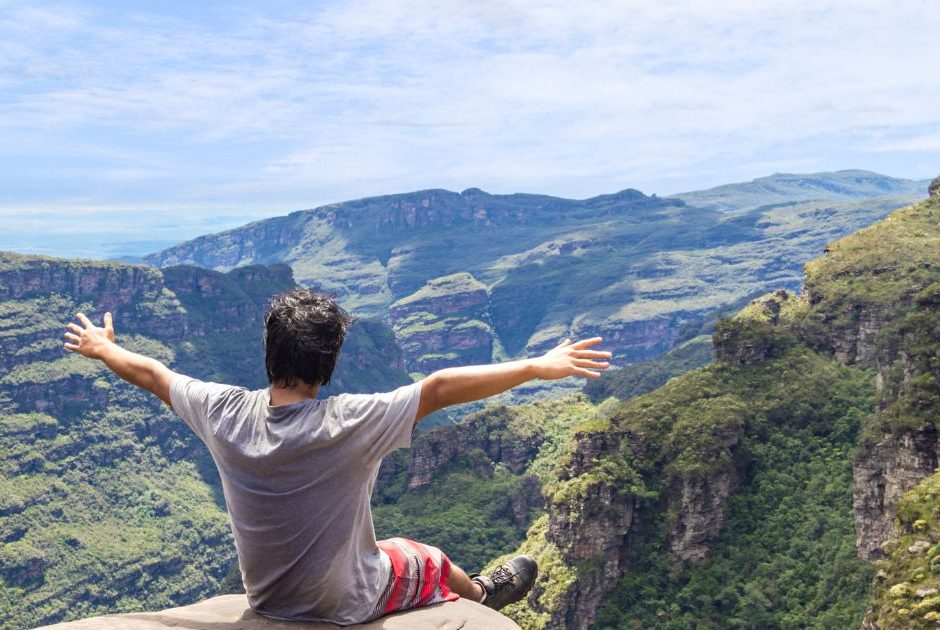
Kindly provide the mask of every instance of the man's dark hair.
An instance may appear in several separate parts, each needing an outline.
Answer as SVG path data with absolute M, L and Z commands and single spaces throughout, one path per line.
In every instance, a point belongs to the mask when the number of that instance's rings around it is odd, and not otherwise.
M 299 381 L 311 386 L 328 384 L 349 326 L 355 319 L 340 307 L 333 296 L 319 292 L 298 288 L 279 295 L 273 298 L 265 315 L 265 365 L 269 383 L 291 387 Z

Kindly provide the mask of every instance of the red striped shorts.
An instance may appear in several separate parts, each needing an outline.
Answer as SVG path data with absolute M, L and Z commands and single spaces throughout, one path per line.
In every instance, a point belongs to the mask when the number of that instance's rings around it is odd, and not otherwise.
M 370 619 L 374 619 L 393 612 L 459 599 L 458 595 L 450 591 L 448 584 L 451 567 L 450 559 L 440 550 L 434 547 L 403 538 L 394 538 L 377 542 L 378 546 L 391 560 L 392 571 L 387 585 Z

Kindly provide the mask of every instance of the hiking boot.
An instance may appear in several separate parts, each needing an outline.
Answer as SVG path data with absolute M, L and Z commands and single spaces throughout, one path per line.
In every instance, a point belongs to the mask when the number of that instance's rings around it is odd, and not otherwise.
M 522 599 L 531 588 L 537 575 L 537 562 L 529 555 L 519 555 L 499 567 L 488 576 L 476 574 L 470 575 L 471 579 L 483 587 L 485 595 L 481 603 L 497 611 L 507 605 Z

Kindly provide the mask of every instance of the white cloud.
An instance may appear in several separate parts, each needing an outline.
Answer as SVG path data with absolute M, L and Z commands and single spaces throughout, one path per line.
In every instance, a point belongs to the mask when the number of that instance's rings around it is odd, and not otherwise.
M 196 198 L 222 206 L 255 203 L 263 197 L 290 204 L 433 186 L 471 186 L 585 196 L 631 186 L 662 193 L 762 174 L 762 164 L 788 164 L 798 168 L 878 167 L 863 160 L 892 151 L 940 152 L 936 137 L 918 131 L 940 125 L 940 75 L 929 70 L 940 55 L 940 15 L 926 2 L 865 0 L 853 3 L 813 0 L 695 2 L 691 0 L 589 2 L 356 0 L 271 11 L 238 4 L 204 17 L 130 12 L 100 5 L 10 4 L 0 22 L 0 139 L 5 139 L 0 160 L 15 160 L 17 151 L 70 153 L 69 136 L 95 132 L 97 150 L 138 153 L 138 164 L 112 164 L 101 173 L 178 173 L 178 197 L 154 189 L 155 201 L 187 203 Z M 219 154 L 232 157 L 215 168 Z
M 885 152 L 905 151 L 922 152 L 936 152 L 940 153 L 940 133 L 932 133 L 918 136 L 885 144 L 877 148 L 878 151 Z

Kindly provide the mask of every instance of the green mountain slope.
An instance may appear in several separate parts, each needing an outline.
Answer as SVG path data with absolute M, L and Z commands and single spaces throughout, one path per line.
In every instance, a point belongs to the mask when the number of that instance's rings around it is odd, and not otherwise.
M 882 619 L 930 623 L 932 575 L 930 545 L 936 545 L 931 486 L 920 486 L 894 517 L 898 500 L 937 467 L 937 374 L 940 205 L 931 199 L 830 246 L 824 256 L 808 265 L 805 296 L 775 291 L 716 327 L 717 362 L 656 385 L 708 360 L 708 342 L 699 337 L 656 361 L 608 376 L 592 397 L 646 395 L 594 405 L 582 398 L 484 410 L 463 424 L 430 432 L 382 465 L 375 504 L 379 533 L 409 535 L 438 544 L 469 570 L 517 545 L 540 557 L 542 574 L 531 598 L 512 613 L 527 627 L 689 627 L 856 626 L 864 613 L 873 566 L 860 562 L 887 552 L 871 609 Z M 540 328 L 557 308 L 574 318 L 558 331 L 592 332 L 590 316 L 576 318 L 578 282 L 585 284 L 600 245 L 622 237 L 630 257 L 607 264 L 667 274 L 634 279 L 627 307 L 652 309 L 626 328 L 604 328 L 636 358 L 654 356 L 672 340 L 698 334 L 711 309 L 686 309 L 681 284 L 714 282 L 718 303 L 772 287 L 798 273 L 795 264 L 774 276 L 762 250 L 796 253 L 866 217 L 866 206 L 844 201 L 734 211 L 700 210 L 632 192 L 581 202 L 511 195 L 466 216 L 451 192 L 366 200 L 361 208 L 310 211 L 259 225 L 205 241 L 229 244 L 238 262 L 296 252 L 291 265 L 241 266 L 225 273 L 192 266 L 163 269 L 0 254 L 0 620 L 13 628 L 101 612 L 173 606 L 211 595 L 227 585 L 234 555 L 210 459 L 179 421 L 147 397 L 59 347 L 62 328 L 76 310 L 115 310 L 121 340 L 194 375 L 256 386 L 262 383 L 259 315 L 268 295 L 290 285 L 312 243 L 333 254 L 315 263 L 343 274 L 386 274 L 366 300 L 395 300 L 399 341 L 466 324 L 467 354 L 488 342 L 477 334 L 487 326 L 496 357 L 549 342 L 557 329 Z M 500 231 L 522 233 L 529 202 L 546 208 L 546 225 L 561 230 L 531 266 L 515 255 L 453 274 L 439 263 L 427 279 L 415 270 L 456 247 L 412 241 L 372 252 L 384 272 L 360 263 L 368 256 L 336 236 L 374 229 L 356 218 L 400 217 L 382 225 L 389 243 L 418 228 L 430 239 L 444 223 L 464 246 Z M 337 387 L 348 390 L 384 389 L 406 381 L 406 360 L 438 361 L 437 352 L 401 357 L 386 324 L 362 321 L 354 330 L 337 373 Z M 565 221 L 572 212 L 589 238 L 573 246 Z M 507 332 L 531 314 L 541 317 L 530 335 Z M 635 215 L 650 242 L 620 233 Z M 636 300 L 637 291 L 669 285 L 679 292 Z M 700 226 L 699 242 L 668 245 Z M 898 533 L 916 538 L 899 546 L 883 545 Z M 295 244 L 297 224 L 314 229 Z M 481 203 L 480 190 L 458 196 Z M 908 551 L 923 537 L 927 551 Z M 530 226 L 532 240 L 546 233 Z
M 728 304 L 781 286 L 794 289 L 800 285 L 801 266 L 830 241 L 872 222 L 899 205 L 898 195 L 923 196 L 917 184 L 870 174 L 833 173 L 790 177 L 771 197 L 779 203 L 728 213 L 730 189 L 706 196 L 720 209 L 690 205 L 678 198 L 662 199 L 631 190 L 579 201 L 535 195 L 491 195 L 474 188 L 458 193 L 432 190 L 338 203 L 195 239 L 146 258 L 157 266 L 188 264 L 225 270 L 252 263 L 287 262 L 301 283 L 334 291 L 353 311 L 387 318 L 390 306 L 418 301 L 439 279 L 458 273 L 469 274 L 468 283 L 482 285 L 486 298 L 467 322 L 480 322 L 470 336 L 497 358 L 541 351 L 563 338 L 601 334 L 625 364 L 657 356 L 673 345 L 682 327 Z M 406 349 L 428 344 L 436 348 L 429 361 L 418 349 L 405 351 L 410 371 L 458 361 L 462 353 L 445 349 L 454 342 L 427 329 L 432 321 L 440 321 L 447 315 L 425 310 L 426 318 L 395 326 L 398 341 Z M 740 192 L 746 185 L 736 185 L 737 195 L 766 200 L 768 194 Z M 459 300 L 461 287 L 451 283 Z
M 673 379 L 658 390 L 608 408 L 605 418 L 574 428 L 575 443 L 557 465 L 557 481 L 546 486 L 546 515 L 534 524 L 521 548 L 539 557 L 544 569 L 530 598 L 512 612 L 524 627 L 770 627 L 857 627 L 865 614 L 874 566 L 867 564 L 873 539 L 884 542 L 897 534 L 879 527 L 894 520 L 898 488 L 911 487 L 936 468 L 940 323 L 935 295 L 940 282 L 940 198 L 893 212 L 888 218 L 830 245 L 826 254 L 807 265 L 806 291 L 799 297 L 782 290 L 754 301 L 733 319 L 720 322 L 715 333 L 716 364 Z M 882 547 L 893 554 L 883 566 L 870 619 L 891 619 L 886 627 L 920 627 L 940 612 L 932 566 L 936 502 L 928 485 L 910 495 L 897 509 L 902 543 Z
M 100 364 L 66 352 L 60 347 L 64 327 L 78 309 L 99 318 L 104 309 L 113 310 L 119 339 L 125 346 L 163 360 L 177 370 L 204 379 L 258 387 L 265 384 L 261 338 L 263 310 L 270 295 L 296 285 L 287 266 L 248 266 L 225 274 L 189 266 L 160 271 L 145 267 L 0 254 L 0 627 L 27 627 L 99 613 L 164 608 L 212 596 L 225 586 L 234 564 L 234 549 L 214 466 L 203 446 L 163 403 L 115 378 Z M 348 391 L 376 391 L 410 381 L 386 325 L 364 321 L 353 327 L 332 387 Z

